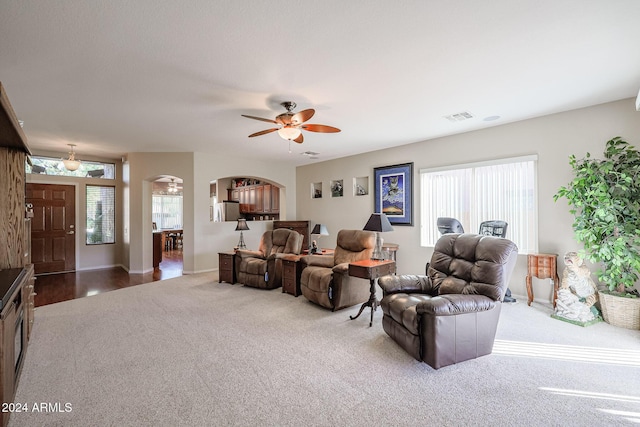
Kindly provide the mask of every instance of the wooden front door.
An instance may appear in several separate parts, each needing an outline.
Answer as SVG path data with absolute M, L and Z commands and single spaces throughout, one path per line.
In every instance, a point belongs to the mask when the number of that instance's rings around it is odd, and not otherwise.
M 76 240 L 75 211 L 75 186 L 69 185 L 42 184 L 28 183 L 26 187 L 26 201 L 33 205 L 34 216 L 31 221 L 32 227 L 31 248 L 32 260 L 36 274 L 69 271 L 75 271 L 75 244 Z

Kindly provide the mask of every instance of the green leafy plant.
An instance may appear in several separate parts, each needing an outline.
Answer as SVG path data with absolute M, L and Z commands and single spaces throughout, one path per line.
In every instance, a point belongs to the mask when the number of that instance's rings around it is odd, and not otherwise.
M 570 156 L 570 164 L 575 176 L 569 184 L 560 188 L 554 196 L 555 201 L 562 197 L 566 198 L 570 207 L 570 211 L 575 217 L 573 225 L 576 239 L 585 246 L 579 254 L 593 263 L 602 263 L 604 268 L 596 272 L 599 281 L 607 286 L 612 291 L 630 296 L 638 292 L 632 292 L 640 270 L 640 153 L 619 136 L 607 141 L 603 160 L 592 158 L 588 152 L 584 159 L 577 159 L 574 155 Z

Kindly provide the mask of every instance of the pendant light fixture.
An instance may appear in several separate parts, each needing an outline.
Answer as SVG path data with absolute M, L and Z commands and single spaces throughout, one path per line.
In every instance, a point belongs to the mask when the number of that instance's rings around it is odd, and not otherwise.
M 69 153 L 69 159 L 62 159 L 63 162 L 66 169 L 70 171 L 75 171 L 79 168 L 81 163 L 80 161 L 75 159 L 75 153 L 74 148 L 77 144 L 66 144 L 71 147 L 71 151 Z

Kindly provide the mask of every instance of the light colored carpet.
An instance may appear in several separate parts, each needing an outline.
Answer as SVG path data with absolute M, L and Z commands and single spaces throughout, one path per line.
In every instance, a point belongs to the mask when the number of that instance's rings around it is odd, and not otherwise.
M 520 303 L 504 305 L 493 355 L 436 370 L 411 358 L 382 331 L 380 309 L 375 314 L 373 327 L 368 328 L 368 308 L 358 320 L 348 320 L 358 306 L 333 313 L 277 290 L 266 291 L 218 282 L 214 272 L 156 282 L 38 308 L 33 332 L 16 397 L 16 403 L 71 403 L 71 411 L 13 413 L 9 426 L 370 426 L 374 425 L 609 426 L 640 422 L 640 332 L 616 328 L 604 323 L 584 328 L 550 318 L 551 307 Z

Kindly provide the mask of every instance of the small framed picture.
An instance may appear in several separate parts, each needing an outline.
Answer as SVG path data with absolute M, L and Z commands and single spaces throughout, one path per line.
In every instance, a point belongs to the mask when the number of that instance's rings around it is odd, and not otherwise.
M 331 196 L 334 197 L 343 197 L 344 188 L 343 184 L 343 180 L 335 180 L 331 181 Z

